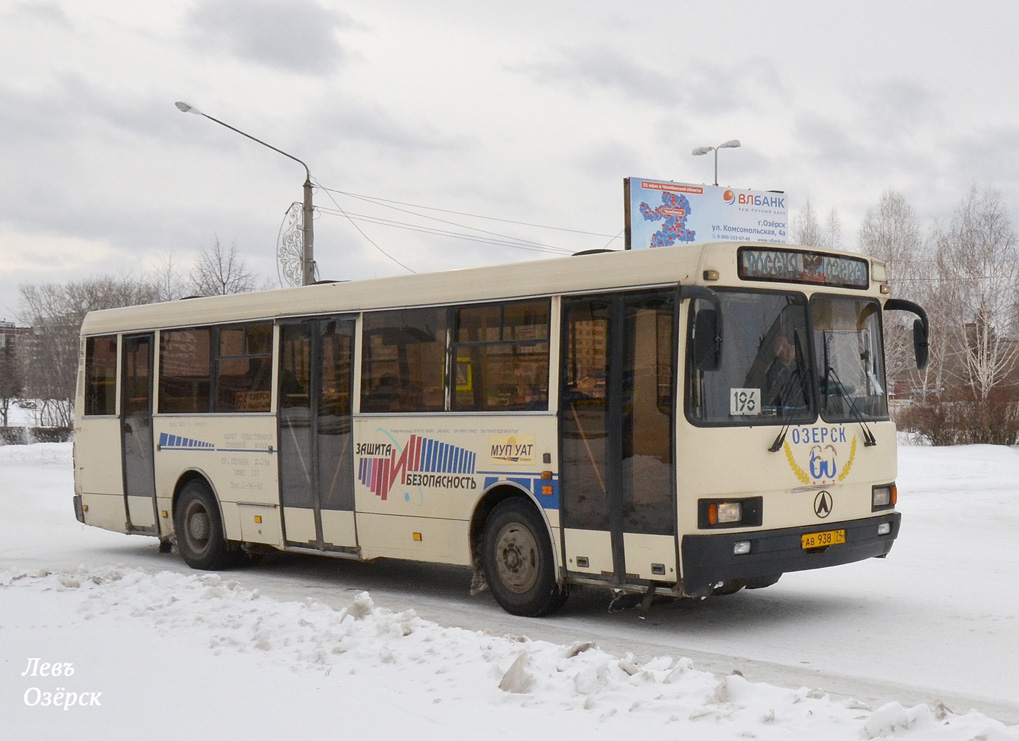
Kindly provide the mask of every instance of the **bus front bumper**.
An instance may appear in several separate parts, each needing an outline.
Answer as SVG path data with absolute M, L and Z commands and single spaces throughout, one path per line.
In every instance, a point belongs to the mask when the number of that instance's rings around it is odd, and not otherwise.
M 827 523 L 812 526 L 774 530 L 685 536 L 682 543 L 683 595 L 694 597 L 707 596 L 718 583 L 742 580 L 767 579 L 788 572 L 828 567 L 887 555 L 898 535 L 901 516 L 897 511 L 861 520 Z M 844 530 L 846 541 L 825 548 L 805 549 L 802 542 L 805 534 Z M 749 552 L 736 555 L 734 550 L 737 543 L 749 543 Z M 887 534 L 879 534 L 879 527 L 886 525 Z

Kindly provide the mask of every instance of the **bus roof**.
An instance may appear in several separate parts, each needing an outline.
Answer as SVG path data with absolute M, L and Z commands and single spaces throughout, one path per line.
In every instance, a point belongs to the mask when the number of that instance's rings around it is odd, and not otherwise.
M 281 317 L 494 300 L 598 290 L 617 290 L 642 286 L 678 284 L 736 285 L 748 283 L 737 278 L 736 256 L 738 247 L 753 246 L 776 250 L 801 249 L 835 255 L 851 254 L 829 250 L 749 242 L 727 242 L 623 251 L 609 251 L 558 258 L 348 282 L 322 283 L 311 286 L 190 299 L 89 312 L 82 326 L 82 335 L 196 325 Z M 718 281 L 704 280 L 705 271 L 718 271 Z M 884 280 L 883 266 L 874 281 Z

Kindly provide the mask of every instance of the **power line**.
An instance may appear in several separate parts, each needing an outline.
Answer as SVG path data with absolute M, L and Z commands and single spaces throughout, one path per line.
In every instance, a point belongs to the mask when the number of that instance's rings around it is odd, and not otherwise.
M 498 238 L 500 242 L 508 242 L 510 246 L 521 245 L 530 245 L 539 248 L 546 248 L 552 251 L 568 252 L 568 251 L 537 242 L 465 225 L 444 219 L 417 213 L 413 211 L 393 206 L 385 206 L 394 210 L 414 216 L 465 229 L 481 234 L 490 235 Z M 394 220 L 389 222 L 391 225 L 398 226 L 404 225 L 409 226 L 416 226 Z M 362 218 L 381 218 L 366 216 Z
M 492 236 L 483 236 L 467 234 L 455 231 L 397 221 L 369 215 L 340 211 L 335 211 L 327 208 L 317 207 L 322 213 L 337 213 L 352 221 L 356 220 L 368 223 L 399 228 L 416 232 L 459 239 L 483 244 L 556 254 L 571 254 L 571 250 L 564 248 L 523 240 L 488 232 Z
M 535 228 L 547 229 L 577 235 L 608 238 L 605 248 L 622 235 L 623 229 L 616 235 L 520 221 L 422 205 L 328 188 L 315 180 L 315 186 L 325 192 L 334 205 L 335 209 L 316 207 L 319 212 L 339 215 L 347 219 L 368 242 L 383 255 L 406 270 L 416 272 L 384 250 L 361 229 L 356 222 L 385 226 L 425 234 L 473 242 L 486 245 L 559 255 L 571 255 L 575 250 L 480 228 L 418 212 L 414 209 Z M 333 194 L 345 196 L 367 203 L 454 228 L 444 228 L 366 214 L 352 213 L 342 208 Z
M 348 216 L 351 225 L 377 250 L 386 257 L 412 274 L 417 273 L 415 271 L 385 251 L 373 240 Z M 326 189 L 322 190 L 326 190 L 327 194 L 340 214 L 346 216 L 343 210 L 332 196 L 331 192 Z
M 396 205 L 479 219 L 552 230 L 589 236 L 616 238 L 620 235 L 609 234 L 521 221 L 452 210 L 415 204 L 389 199 L 326 188 L 319 183 L 315 183 L 322 189 L 342 195 L 382 205 L 394 204 Z

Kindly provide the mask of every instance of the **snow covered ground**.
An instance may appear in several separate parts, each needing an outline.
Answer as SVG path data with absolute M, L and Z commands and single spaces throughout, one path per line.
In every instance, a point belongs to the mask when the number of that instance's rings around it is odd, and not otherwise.
M 302 585 L 281 590 L 271 560 L 266 566 L 218 575 L 189 572 L 177 556 L 156 556 L 155 542 L 79 526 L 71 509 L 70 444 L 0 447 L 0 739 L 43 739 L 354 737 L 434 739 L 546 738 L 843 739 L 1015 739 L 1019 726 L 952 703 L 885 700 L 877 704 L 854 700 L 825 686 L 765 683 L 727 672 L 706 672 L 686 651 L 653 656 L 614 649 L 637 631 L 653 632 L 655 625 L 601 612 L 596 623 L 579 615 L 602 603 L 581 600 L 561 617 L 531 622 L 491 611 L 490 630 L 456 628 L 458 612 L 441 613 L 443 626 L 407 609 L 378 606 L 368 592 L 338 589 L 327 598 L 295 597 Z M 904 532 L 887 560 L 788 577 L 768 590 L 662 610 L 659 630 L 675 633 L 690 625 L 687 645 L 715 652 L 738 630 L 746 655 L 791 666 L 822 615 L 804 596 L 837 604 L 846 624 L 802 663 L 826 656 L 866 681 L 935 688 L 988 698 L 991 707 L 1019 708 L 1019 643 L 1015 567 L 1019 557 L 1015 450 L 982 446 L 945 449 L 906 446 L 901 450 L 899 483 Z M 605 623 L 627 625 L 610 650 L 596 646 Z M 792 620 L 785 611 L 778 631 L 766 611 L 782 603 L 806 610 Z M 388 570 L 368 564 L 356 570 L 353 581 Z M 567 640 L 530 639 L 551 631 Z M 859 602 L 856 617 L 845 607 Z

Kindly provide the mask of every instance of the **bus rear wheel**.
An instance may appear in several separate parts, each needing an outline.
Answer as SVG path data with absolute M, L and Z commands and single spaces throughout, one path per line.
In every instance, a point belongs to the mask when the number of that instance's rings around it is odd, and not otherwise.
M 487 583 L 499 605 L 511 614 L 529 617 L 548 615 L 560 608 L 568 595 L 567 590 L 556 583 L 553 550 L 543 521 L 533 506 L 520 499 L 508 499 L 497 506 L 486 523 L 483 547 L 483 566 Z
M 198 481 L 191 481 L 183 488 L 174 513 L 174 522 L 177 544 L 181 554 L 186 563 L 193 568 L 204 570 L 219 570 L 228 564 L 230 554 L 225 538 L 217 504 L 213 495 L 206 485 Z

